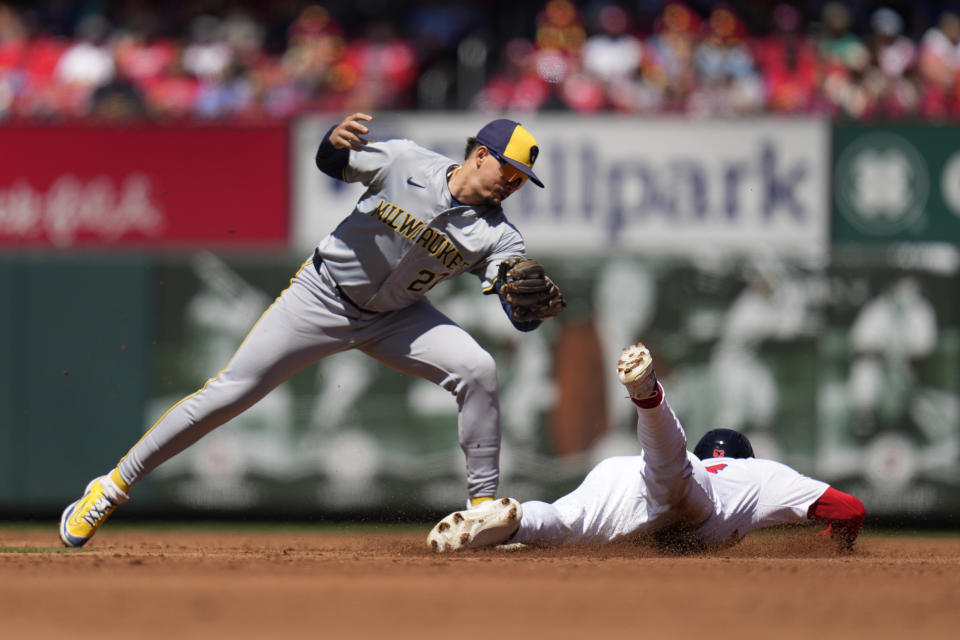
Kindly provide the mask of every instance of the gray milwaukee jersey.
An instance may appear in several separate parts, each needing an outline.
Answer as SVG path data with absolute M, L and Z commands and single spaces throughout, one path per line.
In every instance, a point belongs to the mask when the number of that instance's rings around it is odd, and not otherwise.
M 169 409 L 119 463 L 120 474 L 132 484 L 215 428 L 259 401 L 266 393 L 304 367 L 330 355 L 355 348 L 400 371 L 434 382 L 457 399 L 459 441 L 466 458 L 468 495 L 496 496 L 499 478 L 500 420 L 496 367 L 493 359 L 469 334 L 432 306 L 424 295 L 436 282 L 470 270 L 490 286 L 501 259 L 525 252 L 520 234 L 505 220 L 501 207 L 468 207 L 455 202 L 447 185 L 446 172 L 455 162 L 404 140 L 393 140 L 350 152 L 344 179 L 363 182 L 368 187 L 355 209 L 317 248 L 323 263 L 307 260 L 278 299 L 262 315 L 223 370 L 199 390 Z M 386 315 L 364 313 L 355 307 L 393 314 Z
M 352 150 L 342 176 L 348 182 L 360 182 L 368 187 L 352 213 L 343 220 L 334 231 L 319 243 L 318 250 L 330 273 L 353 303 L 369 311 L 392 311 L 406 307 L 420 298 L 438 282 L 468 271 L 478 276 L 486 289 L 492 286 L 498 263 L 506 257 L 525 254 L 522 236 L 507 220 L 500 206 L 468 206 L 456 201 L 448 188 L 447 173 L 456 162 L 406 139 L 370 143 L 362 151 Z

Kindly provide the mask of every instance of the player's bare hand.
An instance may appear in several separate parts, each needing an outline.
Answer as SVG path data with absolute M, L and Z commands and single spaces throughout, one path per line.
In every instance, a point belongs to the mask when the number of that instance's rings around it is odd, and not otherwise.
M 338 149 L 349 148 L 356 150 L 362 149 L 368 142 L 363 136 L 369 133 L 369 129 L 362 123 L 371 121 L 373 117 L 364 113 L 358 112 L 346 117 L 330 134 L 330 141 L 333 146 Z

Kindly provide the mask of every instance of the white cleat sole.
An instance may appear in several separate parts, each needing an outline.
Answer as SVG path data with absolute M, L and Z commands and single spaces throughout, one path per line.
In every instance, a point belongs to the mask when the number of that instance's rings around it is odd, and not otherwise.
M 503 498 L 498 500 L 486 502 L 474 508 L 452 513 L 440 521 L 427 537 L 427 546 L 436 552 L 448 552 L 466 548 L 476 548 L 493 546 L 506 542 L 519 526 L 522 513 L 520 504 L 512 498 Z
M 617 369 L 619 379 L 621 383 L 626 385 L 643 379 L 647 375 L 653 360 L 649 351 L 641 342 L 624 348 L 619 359 Z
M 61 516 L 59 530 L 59 536 L 62 543 L 65 547 L 82 547 L 90 538 L 82 538 L 73 536 L 68 533 L 66 526 L 67 521 L 80 500 L 77 500 L 66 507 Z

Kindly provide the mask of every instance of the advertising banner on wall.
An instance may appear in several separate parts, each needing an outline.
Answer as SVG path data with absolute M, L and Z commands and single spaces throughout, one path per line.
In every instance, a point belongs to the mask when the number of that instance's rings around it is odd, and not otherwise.
M 0 127 L 0 247 L 33 248 L 80 248 L 99 249 L 129 246 L 158 248 L 199 247 L 277 248 L 287 245 L 289 225 L 289 161 L 287 128 L 279 125 L 248 127 L 190 126 L 25 126 Z
M 689 121 L 676 119 L 594 118 L 536 115 L 521 121 L 536 137 L 541 151 L 535 169 L 547 187 L 543 190 L 529 184 L 504 203 L 506 214 L 524 235 L 531 252 L 594 255 L 610 252 L 690 253 L 721 250 L 750 251 L 760 248 L 791 253 L 824 253 L 828 238 L 828 123 L 818 120 Z M 313 159 L 320 141 L 334 121 L 312 117 L 300 121 L 294 132 L 294 245 L 305 252 L 338 224 L 352 209 L 364 187 L 334 180 L 317 171 Z M 370 139 L 408 138 L 461 162 L 467 136 L 474 135 L 488 119 L 484 115 L 393 115 L 378 117 L 371 123 Z
M 918 125 L 895 126 L 838 125 L 834 130 L 833 149 L 833 241 L 839 245 L 854 244 L 877 245 L 899 242 L 942 243 L 960 244 L 960 127 Z

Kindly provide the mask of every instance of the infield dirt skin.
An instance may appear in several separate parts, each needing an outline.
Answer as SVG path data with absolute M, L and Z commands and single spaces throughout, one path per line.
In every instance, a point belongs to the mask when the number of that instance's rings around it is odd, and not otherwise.
M 960 627 L 960 537 L 862 536 L 853 554 L 840 554 L 810 529 L 758 534 L 723 552 L 678 557 L 628 543 L 599 548 L 488 550 L 437 555 L 425 548 L 426 524 L 421 534 L 409 526 L 351 533 L 325 531 L 152 529 L 107 526 L 81 551 L 59 552 L 55 522 L 48 528 L 0 526 L 0 638 L 179 638 L 429 638 L 433 639 L 580 638 L 953 638 Z

